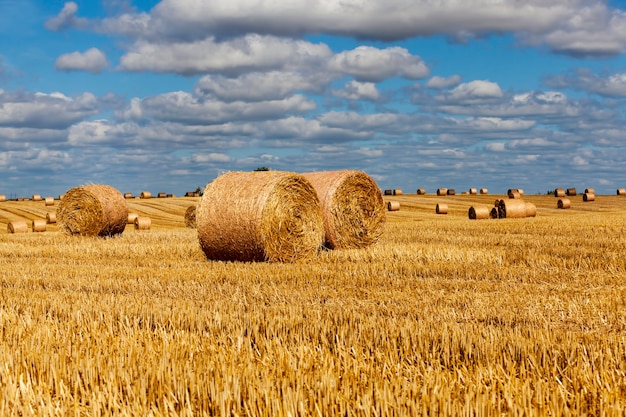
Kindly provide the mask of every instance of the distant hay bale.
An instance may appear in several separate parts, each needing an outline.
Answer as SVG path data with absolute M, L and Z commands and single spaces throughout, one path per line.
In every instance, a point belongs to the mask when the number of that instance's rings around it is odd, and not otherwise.
M 448 189 L 446 188 L 438 188 L 437 191 L 437 195 L 440 196 L 447 195 Z
M 626 195 L 626 188 L 618 188 L 616 192 L 616 195 Z M 2 200 L 0 200 L 0 201 L 4 201 Z
M 444 203 L 438 203 L 436 206 L 436 214 L 447 214 L 448 212 L 448 205 Z
M 596 194 L 592 193 L 585 192 L 583 195 L 583 200 L 584 202 L 588 202 L 595 201 L 595 195 Z
M 64 198 L 57 207 L 56 213 L 60 230 L 71 235 L 94 236 L 106 237 L 121 234 L 124 230 L 127 223 L 128 213 L 128 208 L 125 200 L 120 192 L 112 186 L 97 184 L 90 184 L 84 186 L 76 187 L 67 191 Z
M 400 202 L 396 201 L 389 201 L 387 205 L 388 211 L 399 211 L 400 209 Z
M 2 194 L 0 194 L 0 202 L 5 202 L 7 200 L 6 195 Z
M 486 188 L 481 188 L 480 190 L 480 194 L 483 194 L 484 195 L 488 194 L 488 189 Z
M 46 220 L 42 219 L 36 219 L 32 221 L 32 231 L 35 232 L 45 232 L 46 230 Z
M 565 197 L 566 193 L 566 190 L 563 188 L 556 188 L 554 191 L 554 196 L 557 197 Z
M 176 196 L 174 194 L 168 193 L 166 196 L 166 198 L 175 198 Z
M 50 197 L 45 197 L 44 203 L 45 201 L 45 206 L 53 206 L 54 204 L 54 198 L 49 196 Z
M 403 194 L 402 189 L 393 189 L 393 195 L 401 195 Z
M 536 217 L 537 211 L 536 205 L 534 203 L 525 201 L 526 215 L 526 217 Z
M 28 231 L 28 227 L 26 221 L 21 220 L 17 221 L 9 222 L 7 226 L 7 231 L 12 234 L 15 233 L 25 233 Z
M 388 189 L 384 190 L 384 195 L 393 195 L 393 190 L 391 189 Z
M 185 222 L 185 226 L 189 228 L 196 228 L 196 213 L 197 207 L 196 205 L 192 205 L 187 208 L 185 212 L 184 218 Z
M 151 197 L 151 193 L 148 191 L 142 191 L 140 195 L 140 198 L 143 199 L 150 199 Z
M 446 193 L 448 195 L 455 195 L 456 193 L 455 189 L 448 189 Z
M 558 200 L 557 207 L 560 209 L 569 209 L 571 206 L 571 202 L 569 199 L 565 198 Z
M 32 197 L 32 201 L 41 201 L 44 199 L 40 196 L 42 195 L 37 194 L 33 194 Z
M 475 220 L 484 219 L 489 219 L 490 217 L 490 208 L 486 206 L 480 205 L 482 206 L 478 206 L 474 207 L 474 206 L 470 207 L 468 211 L 468 215 L 469 219 Z
M 252 172 L 229 172 L 220 176 L 207 185 L 196 211 L 196 219 L 199 243 L 206 257 L 212 260 L 290 262 L 310 259 L 316 255 L 324 242 L 324 217 L 316 191 L 308 180 L 301 175 L 295 173 L 276 171 L 254 171 Z M 378 188 L 375 193 L 380 196 Z
M 332 249 L 364 248 L 378 241 L 383 234 L 386 219 L 385 204 L 376 182 L 364 172 L 351 170 L 340 170 L 301 174 L 309 181 L 316 191 L 324 215 L 325 237 L 325 246 Z M 395 195 L 401 194 L 403 190 L 395 189 Z
M 510 199 L 506 200 L 501 200 L 500 204 L 498 208 L 498 214 L 499 218 L 522 218 L 526 217 L 526 202 L 521 199 Z
M 521 194 L 519 189 L 509 189 L 507 192 L 508 197 L 511 199 L 519 199 L 522 197 L 523 193 L 523 191 Z
M 60 194 L 58 197 L 58 199 L 59 201 L 63 199 L 65 195 L 66 194 Z
M 166 198 L 167 196 L 168 195 L 164 192 L 160 192 L 157 194 L 157 198 Z
M 568 188 L 566 191 L 566 195 L 569 196 L 575 196 L 577 195 L 577 191 L 576 188 Z
M 130 212 L 132 213 L 128 213 L 127 220 L 126 224 L 133 224 L 134 226 L 135 221 L 138 217 L 138 214 L 134 212 Z
M 423 188 L 418 188 L 416 192 L 417 195 L 424 195 L 426 194 L 426 190 Z
M 478 192 L 477 188 L 469 188 L 469 194 L 472 195 L 476 195 Z
M 125 192 L 127 193 L 124 193 L 124 198 L 127 199 L 131 199 L 133 198 L 133 194 L 129 192 Z
M 139 217 L 135 218 L 134 224 L 134 228 L 137 230 L 149 230 L 151 227 L 151 218 L 147 217 L 137 216 Z
M 594 194 L 595 196 L 595 189 L 593 188 L 586 188 L 584 191 L 585 194 Z
M 55 224 L 56 222 L 56 212 L 48 212 L 46 215 L 46 222 L 49 224 Z

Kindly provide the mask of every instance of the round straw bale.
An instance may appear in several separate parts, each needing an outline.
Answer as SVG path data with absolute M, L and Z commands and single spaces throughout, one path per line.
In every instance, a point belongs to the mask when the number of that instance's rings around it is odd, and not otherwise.
M 426 190 L 423 188 L 418 188 L 416 192 L 416 194 L 421 195 L 422 195 L 426 194 Z
M 588 202 L 595 201 L 595 194 L 593 193 L 589 193 L 585 192 L 583 195 L 583 201 Z
M 616 194 L 619 195 L 626 195 L 626 188 L 618 188 Z
M 35 232 L 45 232 L 46 230 L 46 220 L 42 219 L 36 219 L 32 221 L 32 231 Z
M 229 172 L 220 176 L 207 185 L 196 211 L 197 232 L 200 245 L 207 259 L 220 260 L 291 262 L 310 259 L 317 254 L 324 241 L 324 217 L 316 191 L 308 180 L 299 174 L 279 171 L 255 171 L 251 172 Z M 376 194 L 380 197 L 380 191 L 376 188 Z
M 577 195 L 577 191 L 576 188 L 568 188 L 566 191 L 566 195 L 569 196 L 575 196 Z
M 490 217 L 493 219 L 498 219 L 499 217 L 499 211 L 497 207 L 493 207 L 490 212 Z
M 2 194 L 0 194 L 0 202 L 5 202 L 7 200 L 6 195 Z
M 447 214 L 448 212 L 448 205 L 443 203 L 438 203 L 436 206 L 436 214 Z
M 388 211 L 399 211 L 400 209 L 400 202 L 396 201 L 389 201 L 387 205 L 388 209 Z
M 134 226 L 136 230 L 149 230 L 151 227 L 151 218 L 147 217 L 138 216 L 135 220 L 134 222 Z
M 469 219 L 475 220 L 480 219 L 489 219 L 490 215 L 490 208 L 486 206 L 480 205 L 482 206 L 477 206 L 475 207 L 473 206 L 469 208 L 468 213 Z
M 32 201 L 41 201 L 44 199 L 40 196 L 42 195 L 37 194 L 33 194 L 32 197 Z
M 536 205 L 533 203 L 529 202 L 525 202 L 526 213 L 526 217 L 536 217 L 537 211 Z
M 456 194 L 455 189 L 448 189 L 446 193 L 448 195 L 454 195 Z
M 569 199 L 565 198 L 561 199 L 559 199 L 558 202 L 557 207 L 560 209 L 569 209 L 571 206 L 571 202 Z
M 8 233 L 25 233 L 28 231 L 28 227 L 26 221 L 20 220 L 19 221 L 15 221 L 11 222 L 8 223 L 7 228 Z
M 476 195 L 478 192 L 479 191 L 475 188 L 469 188 L 469 194 L 472 195 Z
M 164 192 L 160 192 L 157 194 L 157 198 L 166 198 L 167 196 L 168 195 Z
M 325 246 L 332 249 L 364 248 L 378 241 L 383 234 L 386 219 L 385 204 L 375 181 L 364 172 L 351 170 L 316 172 L 302 174 L 309 181 L 317 193 L 324 217 L 325 235 Z
M 53 206 L 54 204 L 54 198 L 52 197 L 45 197 L 45 206 Z
M 393 189 L 393 195 L 401 195 L 403 194 L 402 189 Z
M 584 191 L 585 194 L 595 194 L 595 189 L 593 188 L 586 188 Z
M 48 212 L 46 215 L 46 221 L 48 224 L 52 224 L 56 223 L 56 212 Z
M 446 188 L 438 188 L 437 191 L 437 195 L 440 196 L 447 195 L 448 189 Z
M 509 189 L 507 192 L 508 197 L 511 199 L 520 199 L 522 196 L 518 189 Z
M 481 188 L 480 190 L 480 194 L 484 194 L 484 195 L 488 194 L 488 189 L 486 188 Z
M 124 198 L 127 199 L 132 199 L 133 197 L 132 193 L 128 192 L 124 193 Z
M 142 191 L 140 195 L 140 198 L 144 199 L 148 199 L 151 198 L 151 193 L 148 191 Z
M 384 195 L 393 195 L 393 190 L 391 189 L 388 189 L 384 190 Z
M 189 228 L 196 228 L 196 213 L 197 207 L 196 205 L 192 205 L 187 208 L 185 212 L 184 218 L 185 222 L 185 226 Z
M 125 200 L 120 192 L 112 186 L 99 184 L 90 184 L 70 189 L 66 192 L 65 197 L 58 205 L 56 212 L 60 230 L 72 235 L 95 236 L 112 236 L 123 232 L 127 223 L 128 213 L 128 208 Z
M 138 218 L 138 214 L 134 212 L 129 212 L 127 218 L 127 224 L 134 224 L 136 219 Z
M 499 213 L 499 218 L 522 218 L 526 217 L 526 203 L 521 199 L 510 199 L 506 200 L 501 200 L 501 202 L 498 209 Z
M 554 196 L 557 197 L 564 197 L 566 194 L 566 192 L 564 188 L 556 188 L 554 191 Z

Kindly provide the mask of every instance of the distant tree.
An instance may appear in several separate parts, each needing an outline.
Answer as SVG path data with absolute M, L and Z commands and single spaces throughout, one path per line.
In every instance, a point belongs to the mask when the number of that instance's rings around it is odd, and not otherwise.
M 270 168 L 263 166 L 261 167 L 259 167 L 254 170 L 255 171 L 270 171 Z

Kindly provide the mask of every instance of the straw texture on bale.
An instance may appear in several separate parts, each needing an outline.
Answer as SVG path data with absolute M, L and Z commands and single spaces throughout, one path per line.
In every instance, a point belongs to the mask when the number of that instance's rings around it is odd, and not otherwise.
M 490 208 L 486 206 L 479 206 L 473 207 L 475 206 L 473 206 L 469 208 L 468 213 L 469 219 L 475 220 L 484 219 L 489 219 L 490 217 Z
M 529 202 L 525 202 L 526 213 L 526 217 L 536 217 L 537 211 L 536 205 L 533 203 Z
M 46 215 L 46 221 L 48 224 L 52 224 L 56 223 L 56 212 L 48 212 Z
M 488 189 L 486 188 L 481 188 L 480 190 L 480 194 L 484 194 L 484 195 L 488 194 Z
M 317 193 L 324 217 L 325 238 L 324 244 L 327 248 L 334 249 L 364 248 L 378 241 L 383 234 L 386 219 L 385 204 L 375 181 L 364 172 L 352 170 L 339 170 L 308 173 L 303 174 L 304 178 L 309 181 Z
M 324 218 L 317 194 L 310 182 L 300 174 L 277 171 L 254 171 L 252 172 L 230 172 L 222 175 L 207 185 L 196 211 L 196 218 L 199 243 L 206 257 L 213 260 L 291 262 L 310 259 L 317 254 L 324 241 Z M 380 191 L 376 188 L 376 194 L 380 197 Z
M 498 214 L 499 218 L 522 218 L 526 217 L 526 202 L 521 199 L 510 199 L 506 200 L 501 200 L 500 204 L 498 208 Z
M 566 191 L 566 195 L 569 196 L 575 196 L 577 195 L 577 191 L 576 188 L 568 188 Z
M 7 229 L 8 233 L 25 233 L 28 231 L 28 227 L 26 221 L 19 220 L 21 221 L 18 221 L 8 222 Z
M 393 189 L 393 195 L 401 195 L 403 194 L 402 189 Z
M 476 195 L 478 192 L 479 191 L 475 188 L 470 188 L 469 190 L 469 194 L 472 195 Z
M 571 202 L 569 199 L 565 198 L 561 199 L 560 198 L 556 206 L 560 209 L 569 209 L 571 206 Z
M 423 188 L 418 188 L 416 192 L 417 195 L 422 195 L 426 194 L 426 190 Z
M 440 196 L 447 195 L 448 189 L 446 188 L 440 188 L 438 189 L 437 190 L 437 195 Z
M 587 192 L 583 194 L 583 201 L 588 202 L 595 201 L 595 194 L 593 193 L 587 193 Z
M 134 224 L 134 228 L 137 230 L 149 230 L 151 227 L 151 218 L 147 217 L 137 216 L 139 217 L 135 218 Z
M 44 201 L 45 202 L 45 206 L 53 206 L 54 204 L 54 198 L 52 197 L 46 197 Z
M 586 188 L 584 191 L 585 194 L 595 194 L 595 189 L 593 188 Z
M 184 218 L 185 222 L 185 226 L 189 228 L 196 228 L 196 213 L 197 207 L 196 205 L 192 205 L 187 208 L 185 212 Z
M 554 196 L 557 197 L 565 197 L 566 193 L 565 189 L 561 188 L 556 188 L 554 191 Z
M 436 206 L 436 214 L 447 214 L 448 212 L 448 205 L 443 203 L 438 203 Z
M 0 202 L 5 202 L 6 200 L 6 195 L 2 194 L 0 196 Z
M 396 201 L 389 201 L 387 205 L 388 211 L 399 211 L 400 209 L 400 202 Z
M 70 189 L 66 192 L 64 198 L 57 207 L 56 214 L 60 229 L 70 235 L 95 236 L 105 237 L 120 234 L 124 231 L 128 217 L 128 207 L 122 194 L 112 186 L 99 184 L 91 184 Z
M 151 198 L 151 193 L 148 191 L 142 191 L 140 195 L 140 198 L 144 199 L 148 199 Z
M 448 189 L 446 193 L 448 195 L 454 195 L 456 194 L 455 189 Z
M 127 224 L 134 224 L 136 219 L 138 218 L 138 214 L 133 212 L 131 213 L 129 213 L 127 217 Z
M 40 219 L 36 219 L 32 221 L 32 231 L 35 232 L 45 232 L 46 230 L 46 220 Z
M 626 188 L 618 188 L 616 192 L 616 195 L 626 195 Z

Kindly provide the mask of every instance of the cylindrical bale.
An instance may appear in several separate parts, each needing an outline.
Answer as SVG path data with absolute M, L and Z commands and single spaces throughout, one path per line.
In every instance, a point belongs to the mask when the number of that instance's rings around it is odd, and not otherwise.
M 518 189 L 509 189 L 507 192 L 509 199 L 520 199 L 522 196 Z
M 565 198 L 558 200 L 557 207 L 560 209 L 569 209 L 571 206 L 571 202 L 569 199 Z
M 126 202 L 122 194 L 112 186 L 99 184 L 90 184 L 84 186 L 76 187 L 67 191 L 63 200 L 58 204 L 56 212 L 59 229 L 70 235 L 95 236 L 106 237 L 123 233 L 127 223 L 128 209 Z
M 127 193 L 124 193 L 124 198 L 127 199 L 131 199 L 133 198 L 133 194 L 129 192 L 125 192 Z
M 230 172 L 223 174 L 207 185 L 196 211 L 196 219 L 199 243 L 207 258 L 214 260 L 291 262 L 310 259 L 317 254 L 324 241 L 324 217 L 316 191 L 311 184 L 304 176 L 294 173 L 275 171 L 254 171 L 252 172 Z M 381 195 L 377 188 L 375 194 Z
M 585 192 L 583 195 L 583 201 L 588 202 L 595 201 L 595 194 L 593 193 L 589 193 Z
M 472 195 L 476 195 L 478 192 L 477 188 L 469 188 L 469 194 Z
M 417 195 L 424 195 L 426 194 L 426 190 L 423 188 L 418 188 L 416 192 Z
M 393 189 L 393 195 L 401 195 L 403 194 L 402 189 Z
M 48 212 L 46 215 L 46 221 L 48 224 L 52 224 L 56 223 L 56 212 Z
M 197 207 L 196 205 L 192 205 L 187 208 L 185 212 L 184 218 L 185 222 L 185 226 L 189 228 L 196 228 L 196 213 Z
M 486 188 L 481 188 L 480 190 L 480 194 L 483 194 L 484 195 L 488 194 L 488 189 Z
M 389 211 L 399 211 L 400 209 L 400 202 L 396 201 L 389 201 L 387 205 L 388 212 Z
M 456 194 L 455 189 L 448 189 L 446 193 L 448 195 L 454 195 Z
M 19 221 L 15 221 L 11 222 L 8 223 L 7 228 L 8 233 L 26 233 L 28 230 L 28 226 L 26 222 L 27 221 L 20 220 Z
M 137 213 L 133 212 L 129 212 L 127 218 L 127 224 L 134 224 L 136 219 L 139 217 Z
M 166 198 L 167 196 L 168 195 L 164 192 L 160 192 L 157 194 L 157 198 Z
M 135 219 L 134 224 L 134 228 L 137 230 L 149 230 L 151 227 L 151 218 L 147 217 L 139 216 Z
M 594 194 L 595 196 L 595 189 L 593 188 L 586 188 L 584 192 L 586 194 Z
M 446 188 L 438 188 L 437 191 L 437 195 L 440 196 L 447 195 L 448 189 Z
M 482 206 L 477 206 L 475 207 L 473 206 L 469 208 L 468 213 L 469 219 L 475 220 L 484 219 L 489 219 L 490 217 L 490 208 L 486 206 L 480 205 Z
M 46 220 L 42 219 L 36 219 L 32 221 L 32 231 L 35 232 L 45 232 L 46 230 Z
M 383 234 L 386 220 L 385 204 L 375 181 L 364 172 L 352 170 L 340 170 L 338 171 L 325 171 L 301 174 L 311 183 L 317 193 L 324 217 L 325 235 L 325 246 L 332 249 L 364 248 L 378 241 Z
M 577 195 L 577 191 L 576 188 L 568 188 L 566 191 L 566 195 L 569 196 L 575 196 Z
M 566 193 L 565 189 L 563 188 L 556 188 L 554 191 L 554 196 L 557 197 L 565 197 Z
M 526 217 L 526 203 L 521 199 L 510 199 L 506 200 L 501 200 L 499 208 L 499 218 L 522 218 Z
M 537 212 L 537 208 L 535 204 L 531 202 L 525 202 L 526 210 L 526 217 L 536 217 Z
M 626 188 L 618 188 L 616 192 L 616 195 L 626 195 Z
M 42 195 L 37 194 L 33 194 L 32 197 L 32 201 L 41 201 L 44 199 L 40 196 Z
M 45 202 L 45 206 L 53 206 L 54 204 L 54 198 L 52 197 L 45 197 L 44 204 Z
M 140 195 L 140 198 L 143 199 L 147 199 L 151 198 L 151 193 L 148 191 L 142 191 Z
M 384 195 L 393 195 L 393 190 L 391 189 L 388 189 L 384 190 Z
M 498 219 L 499 217 L 499 212 L 498 207 L 493 207 L 490 212 L 490 217 L 493 219 Z
M 5 202 L 7 200 L 6 195 L 2 194 L 0 194 L 0 202 Z
M 438 203 L 436 206 L 436 214 L 447 214 L 448 212 L 448 205 L 444 203 Z

